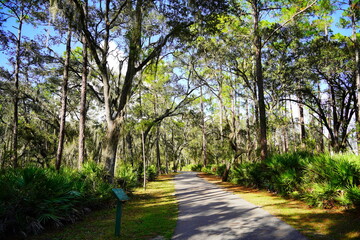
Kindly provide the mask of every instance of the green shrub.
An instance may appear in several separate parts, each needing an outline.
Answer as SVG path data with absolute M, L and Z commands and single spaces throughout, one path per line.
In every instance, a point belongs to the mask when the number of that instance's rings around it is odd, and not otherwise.
M 233 167 L 230 172 L 229 176 L 229 180 L 234 183 L 236 184 L 240 184 L 244 186 L 251 187 L 256 187 L 256 181 L 254 176 L 257 174 L 253 172 L 256 167 L 256 164 L 252 163 L 244 163 Z
M 330 183 L 334 186 L 343 187 L 353 185 L 360 185 L 360 166 L 351 160 L 348 160 L 344 155 L 340 155 L 333 157 L 328 156 L 330 155 L 319 155 L 314 157 L 310 163 L 306 167 L 304 179 L 305 181 L 312 182 L 326 181 Z
M 265 160 L 265 164 L 267 169 L 269 179 L 269 190 L 277 192 L 283 195 L 289 195 L 293 192 L 299 190 L 299 185 L 301 184 L 301 180 L 304 168 L 307 164 L 308 158 L 312 156 L 308 153 L 302 152 L 298 152 L 296 153 L 288 153 L 279 155 L 275 155 Z
M 349 206 L 360 206 L 360 192 L 359 188 L 360 182 L 360 164 L 357 157 L 353 155 L 342 155 L 340 154 L 332 156 L 324 154 L 315 155 L 305 152 L 298 152 L 272 156 L 260 163 L 244 163 L 236 165 L 231 170 L 229 179 L 234 183 L 247 186 L 263 188 L 285 195 L 305 200 L 309 205 L 329 208 L 336 205 Z
M 17 233 L 25 236 L 28 234 L 36 234 L 42 231 L 46 226 L 51 225 L 59 226 L 67 222 L 73 222 L 79 218 L 90 208 L 101 206 L 105 201 L 109 201 L 111 197 L 111 185 L 103 180 L 103 169 L 94 166 L 85 166 L 83 170 L 79 172 L 68 169 L 62 169 L 59 173 L 52 169 L 44 169 L 33 167 L 29 167 L 22 169 L 4 169 L 0 171 L 0 212 L 0 238 L 10 233 Z
M 360 207 L 360 187 L 356 186 L 352 186 L 347 189 L 346 196 L 350 203 L 354 204 L 355 206 Z
M 205 165 L 207 166 L 203 166 L 201 169 L 201 173 L 202 172 L 210 174 L 214 174 L 213 173 L 211 169 L 211 165 Z
M 187 165 L 182 168 L 185 171 L 193 171 L 200 172 L 202 169 L 203 165 L 199 163 L 200 164 L 191 164 Z
M 222 176 L 226 168 L 226 165 L 224 164 L 210 164 L 201 168 L 201 172 L 202 172 L 210 174 L 214 174 L 218 176 Z M 199 166 L 200 168 L 200 163 Z
M 203 166 L 202 164 L 191 164 L 190 167 L 191 172 L 192 171 L 197 171 L 195 172 L 201 171 L 201 170 Z
M 358 161 L 353 161 L 352 156 L 342 155 L 335 155 L 332 159 L 331 163 L 332 163 L 330 167 L 334 167 L 334 171 L 332 173 L 334 174 L 330 175 L 330 177 L 334 182 L 335 185 L 342 186 L 360 185 L 360 170 L 359 159 L 356 160 Z
M 226 166 L 225 164 L 215 164 L 211 165 L 211 172 L 216 175 L 219 176 L 223 176 L 224 172 L 225 172 Z
M 137 171 L 129 164 L 124 164 L 119 167 L 118 168 L 116 177 L 117 177 L 118 182 L 123 189 L 128 190 L 132 188 L 137 187 L 139 184 L 137 175 Z
M 148 181 L 154 181 L 156 179 L 157 175 L 156 166 L 154 165 L 149 165 L 148 167 L 147 165 L 146 172 L 146 177 Z
M 154 181 L 158 175 L 157 169 L 155 165 L 150 165 L 146 166 L 146 179 L 149 181 Z M 143 164 L 140 164 L 137 169 L 137 177 L 139 182 L 142 182 L 144 177 Z
M 321 184 L 328 187 L 321 191 L 310 191 L 311 187 L 305 187 L 303 192 L 306 200 L 311 202 L 312 205 L 325 206 L 329 205 L 329 203 L 346 206 L 357 205 L 356 202 L 357 197 L 356 193 L 357 185 L 359 185 L 360 170 L 359 165 L 350 158 L 345 155 L 337 155 L 333 156 L 325 155 L 318 155 L 311 159 L 311 162 L 307 165 L 303 175 L 302 185 L 307 186 L 311 186 L 315 184 Z
M 336 203 L 340 193 L 340 191 L 332 186 L 331 184 L 325 182 L 323 183 L 313 183 L 310 188 L 309 187 L 305 193 L 304 191 L 304 196 L 303 198 L 309 205 L 314 206 L 320 207 L 329 208 L 333 207 Z
M 83 169 L 79 172 L 80 176 L 79 183 L 73 182 L 80 187 L 82 194 L 82 201 L 89 207 L 93 208 L 102 207 L 103 203 L 104 203 L 112 199 L 111 190 L 114 186 L 108 183 L 108 174 L 104 167 L 94 162 L 89 162 L 86 164 L 84 164 Z
M 162 174 L 167 173 L 166 168 L 166 166 L 160 166 L 160 174 Z

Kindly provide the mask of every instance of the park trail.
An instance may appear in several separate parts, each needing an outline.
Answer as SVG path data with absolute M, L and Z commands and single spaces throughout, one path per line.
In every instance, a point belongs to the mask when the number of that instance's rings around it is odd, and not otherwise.
M 237 239 L 242 240 L 305 240 L 307 239 L 292 227 L 259 207 L 248 202 L 242 199 L 238 196 L 200 178 L 199 178 L 195 172 L 183 172 L 176 176 L 175 180 L 176 196 L 179 203 L 179 215 L 177 225 L 172 240 L 233 240 Z

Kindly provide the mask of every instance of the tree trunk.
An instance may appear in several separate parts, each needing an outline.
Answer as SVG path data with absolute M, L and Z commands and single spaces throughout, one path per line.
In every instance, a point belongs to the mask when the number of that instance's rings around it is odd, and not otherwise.
M 356 127 L 357 145 L 357 154 L 360 155 L 360 59 L 359 61 L 360 56 L 359 52 L 359 47 L 357 46 L 355 47 L 356 63 L 356 101 Z
M 203 99 L 203 89 L 201 86 L 200 90 L 201 98 L 200 97 L 201 114 L 201 118 L 202 136 L 202 149 L 203 163 L 205 167 L 207 164 L 207 151 L 206 135 L 205 118 L 204 106 Z
M 336 153 L 340 151 L 339 138 L 339 127 L 338 115 L 336 109 L 336 100 L 335 91 L 333 86 L 330 86 L 331 105 L 332 111 L 333 129 L 333 135 L 331 140 L 331 144 L 333 149 Z
M 65 124 L 66 120 L 67 102 L 68 88 L 69 72 L 70 56 L 71 52 L 71 34 L 72 34 L 70 25 L 69 23 L 68 30 L 67 40 L 66 47 L 66 56 L 64 66 L 64 70 L 63 77 L 61 105 L 60 120 L 59 140 L 56 158 L 56 165 L 55 167 L 57 171 L 59 171 L 61 166 L 63 150 L 64 141 L 65 133 Z
M 300 133 L 301 147 L 304 148 L 305 146 L 306 133 L 304 119 L 304 111 L 302 103 L 298 104 L 299 109 L 299 113 L 300 129 Z M 301 94 L 299 97 L 299 101 L 302 102 L 303 100 Z
M 86 110 L 86 88 L 87 84 L 88 68 L 88 46 L 86 40 L 86 39 L 83 35 L 82 39 L 83 43 L 83 60 L 82 73 L 81 94 L 80 109 L 79 130 L 79 139 L 78 148 L 79 154 L 78 159 L 78 163 L 77 165 L 78 169 L 81 169 L 83 162 L 84 164 L 85 152 L 85 130 L 86 124 L 85 126 L 87 108 Z M 84 11 L 87 17 L 87 0 L 84 3 Z
M 232 121 L 231 128 L 231 139 L 232 145 L 234 152 L 235 156 L 238 152 L 238 131 L 236 117 L 236 111 L 235 107 L 236 103 L 236 93 L 234 89 L 233 90 L 231 96 L 232 97 L 231 102 L 231 117 Z
M 226 166 L 226 167 L 222 176 L 222 182 L 224 182 L 228 181 L 229 174 L 230 170 L 230 165 L 227 161 Z
M 14 81 L 14 97 L 13 101 L 14 107 L 13 119 L 14 123 L 13 130 L 13 144 L 12 148 L 13 154 L 13 165 L 15 169 L 19 166 L 18 159 L 18 113 L 19 91 L 19 83 L 20 63 L 21 60 L 20 57 L 21 39 L 22 33 L 23 18 L 19 19 L 18 34 L 16 42 L 16 60 L 15 64 Z
M 220 109 L 219 115 L 220 113 L 220 137 L 221 143 L 222 145 L 224 141 L 223 132 L 223 123 L 224 115 L 223 110 L 224 106 L 222 96 L 222 84 L 219 84 L 219 99 L 220 107 L 219 111 Z
M 157 165 L 157 169 L 158 173 L 161 173 L 161 163 L 160 146 L 160 130 L 159 132 L 160 126 L 157 127 L 156 140 L 156 153 Z
M 158 123 L 158 125 L 156 127 L 156 135 L 155 144 L 156 150 L 155 148 L 156 154 L 156 161 L 157 173 L 160 174 L 161 174 L 161 161 L 160 144 L 160 123 Z M 156 92 L 154 96 L 155 97 L 154 106 L 154 111 L 156 117 L 158 114 L 158 96 Z
M 174 141 L 174 131 L 175 130 L 171 129 L 171 150 L 172 154 L 173 166 L 173 171 L 176 172 L 177 172 L 177 166 L 176 162 L 177 160 L 175 155 L 176 155 L 175 149 L 174 146 L 175 142 Z
M 324 128 L 322 121 L 318 122 L 320 123 L 320 150 L 321 152 L 325 152 L 325 146 L 324 139 L 323 126 Z M 321 100 L 321 94 L 320 83 L 317 83 L 318 96 L 317 96 L 319 100 L 320 102 Z
M 356 128 L 357 148 L 357 154 L 360 155 L 360 53 L 356 30 L 356 20 L 357 22 L 356 13 L 357 9 L 354 8 L 358 6 L 357 4 L 353 4 L 352 0 L 349 0 L 349 5 L 352 9 L 351 19 L 352 29 L 352 39 L 354 43 L 355 47 L 355 61 L 356 65 L 355 68 L 355 72 L 356 96 L 355 100 L 356 120 Z
M 102 160 L 105 164 L 105 169 L 109 172 L 110 182 L 112 182 L 115 175 L 115 170 L 117 147 L 119 142 L 120 136 L 121 125 L 123 121 L 122 111 L 125 105 L 124 103 L 116 117 L 113 117 L 113 111 L 111 107 L 111 97 L 110 78 L 107 65 L 109 49 L 110 25 L 106 23 L 103 44 L 103 48 L 100 65 L 100 69 L 102 77 L 104 98 L 105 106 L 105 110 L 107 125 L 107 131 L 102 152 Z M 108 23 L 109 21 L 110 4 L 110 0 L 106 0 L 105 7 L 105 22 Z M 125 78 L 124 87 L 126 83 L 126 79 Z
M 130 161 L 133 168 L 134 166 L 134 161 L 133 146 L 133 142 L 132 138 L 133 140 L 131 133 L 129 132 L 126 136 L 126 140 L 130 155 Z
M 250 125 L 250 117 L 249 106 L 250 104 L 247 98 L 245 102 L 246 108 L 246 125 L 247 139 L 246 143 L 247 153 L 247 160 L 250 161 L 251 150 L 251 146 L 250 144 L 251 140 Z
M 288 152 L 288 135 L 289 127 L 288 122 L 285 123 L 285 130 L 283 127 L 284 134 L 283 132 L 284 142 L 284 151 L 285 153 Z M 287 119 L 287 101 L 284 101 L 284 114 L 286 121 L 287 121 L 288 117 Z
M 263 80 L 262 59 L 261 61 L 262 53 L 262 46 L 259 28 L 259 19 L 260 7 L 258 1 L 254 0 L 252 5 L 253 9 L 254 33 L 254 37 L 253 44 L 255 52 L 255 78 L 257 86 L 258 94 L 259 121 L 260 127 L 260 135 L 259 140 L 261 152 L 260 156 L 263 161 L 267 156 L 267 133 L 266 112 L 265 105 Z
M 128 63 L 127 69 L 121 93 L 119 105 L 115 114 L 111 108 L 111 100 L 110 77 L 107 68 L 107 60 L 109 49 L 110 25 L 106 26 L 105 34 L 103 43 L 105 51 L 103 51 L 101 66 L 104 89 L 105 109 L 108 126 L 107 138 L 105 139 L 107 147 L 104 148 L 102 157 L 106 164 L 105 166 L 110 175 L 111 181 L 114 177 L 115 172 L 116 151 L 120 136 L 121 125 L 123 122 L 123 118 L 124 110 L 132 90 L 133 80 L 139 69 L 136 68 L 136 64 L 139 60 L 139 56 L 141 48 L 141 34 L 142 12 L 141 8 L 142 4 L 142 0 L 137 0 L 136 5 L 135 13 L 133 16 L 134 25 L 130 35 L 130 41 Z M 105 22 L 109 23 L 110 0 L 106 0 Z M 132 9 L 132 3 L 130 0 L 128 3 L 130 9 Z M 108 141 L 114 141 L 112 142 L 106 142 Z M 112 116 L 116 115 L 116 117 Z
M 143 187 L 145 191 L 146 189 L 146 168 L 147 168 L 145 152 L 145 143 L 144 132 L 142 129 L 141 136 L 142 146 L 142 150 L 143 166 Z
M 239 155 L 235 154 L 233 160 L 232 158 L 231 162 L 227 162 L 226 165 L 226 167 L 222 176 L 222 182 L 227 182 L 229 177 L 230 170 L 235 161 L 238 156 Z
M 108 125 L 103 147 L 102 154 L 102 160 L 105 164 L 105 168 L 109 173 L 110 178 L 110 182 L 112 182 L 115 174 L 115 170 L 116 158 L 117 149 L 120 137 L 120 132 L 122 122 L 123 124 L 123 119 L 124 118 L 121 117 L 117 118 L 109 124 Z
M 166 134 L 164 134 L 164 144 L 165 146 L 164 153 L 165 160 L 166 174 L 170 173 L 169 172 L 169 166 L 168 153 L 168 149 L 166 137 Z

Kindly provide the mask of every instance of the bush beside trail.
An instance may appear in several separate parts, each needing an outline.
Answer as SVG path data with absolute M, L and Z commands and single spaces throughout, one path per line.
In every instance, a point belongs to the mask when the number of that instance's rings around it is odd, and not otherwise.
M 73 222 L 92 209 L 102 206 L 107 203 L 112 199 L 111 194 L 112 185 L 108 183 L 104 180 L 105 173 L 102 168 L 93 163 L 86 164 L 81 172 L 68 169 L 62 169 L 59 173 L 53 169 L 46 169 L 34 167 L 28 167 L 21 169 L 4 169 L 0 171 L 0 185 L 2 186 L 0 192 L 0 236 L 4 236 L 8 234 L 19 234 L 25 236 L 29 234 L 36 234 L 42 231 L 48 226 L 60 226 L 69 222 Z
M 336 206 L 355 207 L 360 207 L 360 162 L 359 157 L 352 155 L 343 155 L 313 154 L 306 152 L 297 152 L 278 155 L 274 155 L 261 162 L 246 162 L 234 165 L 231 169 L 229 177 L 229 181 L 244 186 L 265 189 L 277 193 L 281 195 L 303 200 L 312 206 L 331 208 Z M 225 164 L 203 166 L 201 171 L 221 176 L 224 172 L 225 168 Z
M 84 164 L 83 169 L 79 171 L 66 168 L 62 169 L 58 172 L 51 168 L 26 167 L 21 169 L 0 169 L 0 239 L 9 235 L 20 235 L 24 237 L 42 232 L 45 228 L 52 227 L 58 227 L 68 223 L 72 223 L 91 210 L 112 206 L 114 200 L 111 189 L 115 187 L 120 187 L 126 190 L 130 190 L 139 185 L 139 178 L 142 173 L 137 171 L 129 165 L 125 165 L 119 166 L 116 179 L 116 184 L 109 184 L 107 174 L 103 167 L 93 162 Z M 147 180 L 154 180 L 157 174 L 154 166 L 149 166 L 147 170 Z

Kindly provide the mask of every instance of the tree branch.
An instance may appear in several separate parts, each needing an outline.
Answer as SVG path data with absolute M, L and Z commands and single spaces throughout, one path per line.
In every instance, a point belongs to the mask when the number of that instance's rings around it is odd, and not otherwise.
M 286 21 L 278 27 L 266 38 L 264 42 L 263 42 L 261 47 L 265 46 L 268 41 L 269 41 L 274 34 L 286 25 L 296 17 L 306 11 L 314 5 L 317 1 L 318 0 L 314 0 L 313 2 L 298 12 L 296 13 Z

